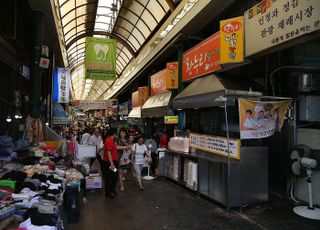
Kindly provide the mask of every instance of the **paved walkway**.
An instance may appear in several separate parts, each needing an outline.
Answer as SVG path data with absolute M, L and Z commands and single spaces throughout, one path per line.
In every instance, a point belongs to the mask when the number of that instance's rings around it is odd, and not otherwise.
M 88 193 L 87 198 L 88 202 L 83 208 L 79 223 L 67 225 L 67 230 L 103 230 L 155 230 L 166 229 L 170 230 L 195 229 L 204 230 L 208 229 L 234 230 L 238 229 L 249 230 L 257 229 L 284 230 L 288 229 L 311 230 L 320 230 L 320 221 L 312 221 L 301 218 L 292 213 L 290 204 L 285 201 L 277 201 L 245 208 L 242 213 L 237 212 L 225 213 L 224 209 L 211 202 L 195 196 L 171 182 L 164 179 L 159 179 L 146 182 L 144 191 L 139 191 L 135 185 L 133 179 L 130 178 L 125 181 L 126 191 L 119 193 L 117 198 L 113 200 L 105 198 L 103 192 Z

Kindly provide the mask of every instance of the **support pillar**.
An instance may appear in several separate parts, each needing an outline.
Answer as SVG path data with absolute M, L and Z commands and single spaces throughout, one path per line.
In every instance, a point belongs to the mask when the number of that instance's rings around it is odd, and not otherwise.
M 183 55 L 184 49 L 183 44 L 180 44 L 178 50 L 178 74 L 179 84 L 178 93 L 180 93 L 184 88 L 183 82 L 182 79 L 182 71 L 183 59 Z M 185 127 L 185 111 L 181 110 L 179 111 L 178 112 L 178 118 L 179 120 L 178 125 L 178 129 L 181 130 Z
M 32 52 L 31 77 L 31 82 L 30 105 L 30 111 L 29 111 L 31 116 L 36 118 L 40 116 L 40 106 L 41 100 L 40 102 L 41 95 L 42 89 L 41 91 L 42 85 L 42 71 L 39 66 L 39 63 L 41 55 L 41 50 L 43 42 L 44 28 L 44 13 L 38 10 L 34 10 L 32 14 L 32 29 L 31 27 L 32 35 Z

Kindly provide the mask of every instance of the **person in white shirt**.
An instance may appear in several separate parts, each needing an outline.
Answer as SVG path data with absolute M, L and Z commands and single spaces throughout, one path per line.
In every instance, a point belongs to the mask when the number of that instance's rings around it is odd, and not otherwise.
M 144 188 L 142 184 L 141 178 L 141 174 L 142 170 L 145 160 L 144 155 L 151 160 L 151 155 L 147 148 L 148 147 L 144 144 L 144 140 L 142 136 L 141 136 L 139 137 L 138 138 L 138 142 L 132 145 L 132 153 L 134 154 L 131 154 L 134 170 L 133 170 L 139 186 L 142 191 Z
M 89 130 L 87 128 L 84 130 L 84 134 L 82 135 L 81 142 L 82 145 L 88 145 L 89 141 L 89 140 L 91 136 L 89 133 Z
M 101 159 L 100 154 L 101 147 L 104 145 L 102 145 L 103 141 L 101 137 L 100 132 L 98 128 L 96 128 L 95 130 L 94 128 L 93 134 L 90 138 L 88 142 L 88 145 L 95 145 L 97 148 L 97 153 L 95 158 L 91 158 L 90 161 L 90 167 L 91 167 L 97 157 L 98 157 L 99 163 Z

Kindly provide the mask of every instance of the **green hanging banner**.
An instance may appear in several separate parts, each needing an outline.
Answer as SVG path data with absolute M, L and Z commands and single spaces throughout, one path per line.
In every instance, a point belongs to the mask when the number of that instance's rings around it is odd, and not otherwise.
M 116 80 L 116 40 L 114 39 L 99 38 L 93 37 L 86 37 L 85 52 L 85 79 L 102 80 Z

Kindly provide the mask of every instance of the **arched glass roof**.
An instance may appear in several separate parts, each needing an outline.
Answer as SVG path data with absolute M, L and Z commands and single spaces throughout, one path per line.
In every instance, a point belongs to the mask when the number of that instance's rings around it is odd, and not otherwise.
M 76 100 L 95 99 L 99 98 L 112 87 L 115 81 L 89 80 L 84 79 L 84 63 L 85 37 L 90 36 L 95 36 L 112 37 L 117 39 L 116 64 L 117 75 L 120 76 L 131 60 L 135 57 L 168 15 L 170 11 L 169 3 L 173 0 L 54 0 L 54 7 L 58 21 L 58 33 L 65 47 L 68 65 L 71 71 L 72 95 Z

